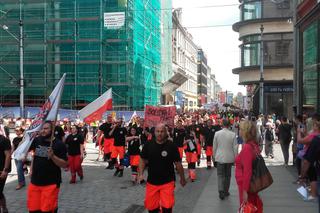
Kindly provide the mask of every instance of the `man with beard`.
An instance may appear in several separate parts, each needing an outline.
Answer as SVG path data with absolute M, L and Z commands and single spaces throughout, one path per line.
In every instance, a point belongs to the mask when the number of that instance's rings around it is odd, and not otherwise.
M 27 201 L 28 209 L 30 213 L 49 212 L 58 212 L 58 198 L 59 190 L 61 182 L 61 168 L 65 168 L 68 166 L 67 155 L 67 150 L 65 144 L 61 141 L 55 138 L 51 143 L 52 130 L 53 126 L 51 122 L 47 120 L 44 124 L 41 131 L 41 136 L 36 137 L 33 141 L 31 145 L 30 150 L 34 150 L 34 158 L 32 162 L 31 175 L 31 182 L 28 188 L 28 192 Z

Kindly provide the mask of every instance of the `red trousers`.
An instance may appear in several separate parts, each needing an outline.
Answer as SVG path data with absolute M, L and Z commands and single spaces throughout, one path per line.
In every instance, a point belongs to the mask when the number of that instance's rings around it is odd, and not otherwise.
M 181 160 L 183 158 L 183 154 L 184 148 L 182 147 L 178 147 L 179 152 Z
M 112 148 L 114 143 L 114 139 L 112 138 L 108 139 L 104 139 L 104 154 L 107 154 L 112 152 Z
M 69 166 L 71 174 L 71 180 L 74 181 L 76 180 L 76 174 L 77 172 L 78 176 L 82 177 L 83 175 L 83 170 L 81 165 L 82 161 L 80 157 L 80 155 L 70 156 L 69 154 L 68 158 Z
M 37 186 L 30 183 L 29 188 L 28 186 L 27 205 L 29 211 L 53 212 L 58 206 L 58 199 L 59 189 L 56 184 L 54 184 L 46 186 Z
M 173 182 L 169 182 L 169 183 L 161 185 L 153 185 L 149 183 L 147 183 L 146 187 L 145 204 L 145 208 L 150 211 L 150 210 L 154 210 L 161 207 L 166 208 L 172 208 L 174 206 L 175 198 L 174 200 L 174 195 L 175 183 Z

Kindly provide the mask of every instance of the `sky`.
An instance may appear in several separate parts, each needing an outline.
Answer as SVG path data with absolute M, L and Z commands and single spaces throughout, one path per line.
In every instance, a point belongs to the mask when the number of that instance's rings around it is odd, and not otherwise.
M 236 95 L 239 91 L 245 94 L 245 87 L 238 85 L 239 79 L 238 75 L 232 74 L 232 69 L 240 66 L 240 56 L 238 34 L 232 30 L 232 25 L 239 20 L 240 12 L 238 7 L 239 1 L 237 0 L 173 0 L 173 8 L 182 8 L 182 23 L 192 35 L 194 42 L 204 50 L 207 56 L 208 63 L 212 70 L 212 73 L 216 75 L 216 79 L 224 91 L 226 90 L 231 91 Z M 228 25 L 230 26 L 218 27 L 208 27 L 211 26 L 215 26 L 218 25 Z M 226 5 L 234 5 L 232 6 L 224 6 Z

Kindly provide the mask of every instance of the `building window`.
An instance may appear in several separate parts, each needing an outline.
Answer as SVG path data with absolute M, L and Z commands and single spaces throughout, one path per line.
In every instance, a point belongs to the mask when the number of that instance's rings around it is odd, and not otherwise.
M 250 44 L 247 44 L 243 45 L 243 66 L 256 66 L 260 64 L 260 44 L 258 43 L 254 43 Z
M 241 7 L 241 17 L 242 21 L 254 19 L 258 19 L 261 18 L 261 1 L 257 1 L 255 2 L 251 2 L 243 3 L 243 5 Z

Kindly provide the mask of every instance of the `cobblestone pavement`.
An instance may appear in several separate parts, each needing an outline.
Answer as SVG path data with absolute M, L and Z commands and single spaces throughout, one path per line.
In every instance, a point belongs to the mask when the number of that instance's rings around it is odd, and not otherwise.
M 63 180 L 59 197 L 59 213 L 140 213 L 145 212 L 143 207 L 144 191 L 144 186 L 140 185 L 133 185 L 130 181 L 130 170 L 128 167 L 125 171 L 124 178 L 113 177 L 113 171 L 105 169 L 106 163 L 94 161 L 97 157 L 97 151 L 92 144 L 88 144 L 87 150 L 88 155 L 84 162 L 84 173 L 85 177 L 82 182 L 78 181 L 76 185 L 70 185 L 69 180 L 70 176 L 69 172 L 63 171 Z M 183 188 L 177 183 L 175 195 L 176 201 L 174 212 L 180 213 L 205 212 L 219 212 L 234 213 L 238 205 L 236 186 L 233 179 L 231 189 L 232 198 L 229 203 L 221 203 L 217 206 L 214 204 L 218 202 L 216 179 L 216 169 L 208 170 L 205 169 L 205 159 L 203 158 L 201 165 L 202 168 L 197 169 L 197 181 L 193 183 L 189 182 L 186 187 Z M 18 191 L 15 190 L 16 182 L 16 176 L 14 170 L 12 175 L 8 178 L 4 191 L 10 212 L 21 213 L 26 213 L 26 188 Z M 275 150 L 276 159 L 271 160 L 267 160 L 269 165 L 280 165 L 282 160 L 281 153 L 277 144 Z M 295 191 L 295 187 L 291 182 L 281 188 L 284 189 L 292 186 L 290 193 Z M 285 205 L 293 201 L 288 200 Z M 290 181 L 294 180 L 291 174 Z M 276 205 L 280 206 L 279 200 Z M 294 197 L 298 200 L 300 197 Z M 216 207 L 218 211 L 214 211 Z

